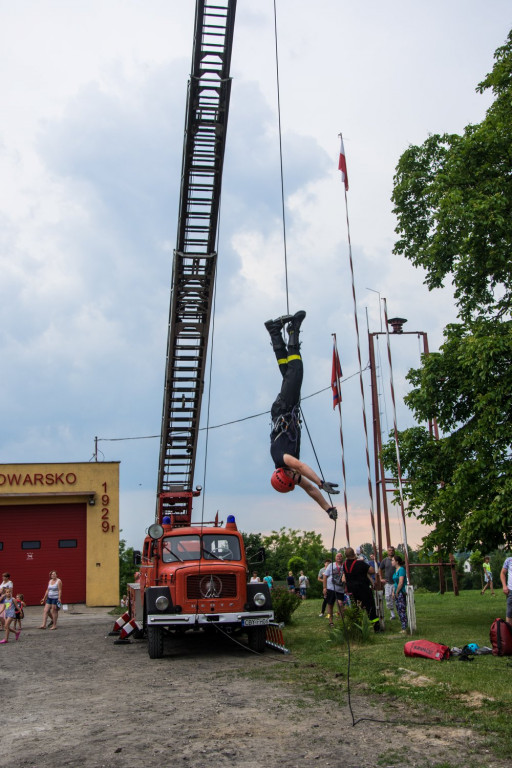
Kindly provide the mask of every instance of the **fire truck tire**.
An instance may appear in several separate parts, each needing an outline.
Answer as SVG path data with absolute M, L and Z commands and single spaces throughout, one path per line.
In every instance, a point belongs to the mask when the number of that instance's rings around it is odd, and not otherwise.
M 160 627 L 147 627 L 148 651 L 150 659 L 162 658 L 164 650 L 164 640 L 163 629 Z
M 266 626 L 258 626 L 248 630 L 248 642 L 249 648 L 253 651 L 258 653 L 262 653 L 265 651 L 266 643 Z

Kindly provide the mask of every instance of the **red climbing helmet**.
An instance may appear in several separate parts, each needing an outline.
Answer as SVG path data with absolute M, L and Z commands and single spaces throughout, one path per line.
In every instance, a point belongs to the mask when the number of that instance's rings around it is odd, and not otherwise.
M 287 474 L 285 468 L 280 468 L 275 470 L 271 477 L 271 484 L 273 488 L 277 491 L 281 493 L 285 493 L 289 492 L 293 490 L 296 484 L 295 480 Z

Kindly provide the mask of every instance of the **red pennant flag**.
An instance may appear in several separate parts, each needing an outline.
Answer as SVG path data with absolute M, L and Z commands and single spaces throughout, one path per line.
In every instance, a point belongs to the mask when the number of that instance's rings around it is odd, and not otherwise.
M 345 186 L 345 190 L 348 191 L 349 187 L 345 152 L 344 148 L 343 139 L 341 138 L 340 152 L 339 159 L 339 170 L 341 171 L 341 175 L 342 181 Z
M 340 380 L 342 376 L 342 371 L 337 350 L 334 343 L 333 350 L 332 371 L 331 382 L 331 386 L 333 394 L 333 409 L 341 403 L 342 399 L 341 395 Z

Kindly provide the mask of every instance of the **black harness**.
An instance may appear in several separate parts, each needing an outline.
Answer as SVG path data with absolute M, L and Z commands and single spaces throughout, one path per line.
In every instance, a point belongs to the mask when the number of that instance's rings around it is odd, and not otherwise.
M 292 409 L 286 413 L 279 414 L 271 423 L 272 427 L 271 434 L 271 440 L 274 442 L 284 434 L 288 432 L 288 437 L 292 443 L 297 444 L 300 437 L 301 423 L 301 416 L 300 405 L 296 405 Z

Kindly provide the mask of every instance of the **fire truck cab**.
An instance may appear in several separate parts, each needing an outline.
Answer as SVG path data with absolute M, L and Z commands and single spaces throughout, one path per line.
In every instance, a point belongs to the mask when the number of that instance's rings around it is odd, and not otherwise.
M 149 657 L 156 658 L 163 656 L 165 635 L 202 630 L 213 626 L 226 633 L 243 632 L 247 634 L 249 647 L 256 652 L 265 651 L 266 627 L 273 618 L 270 590 L 266 582 L 248 583 L 248 570 L 243 540 L 233 516 L 229 516 L 225 526 L 217 523 L 175 527 L 171 524 L 154 524 L 150 526 L 142 551 L 139 582 L 129 585 L 129 613 L 143 628 L 147 636 Z

